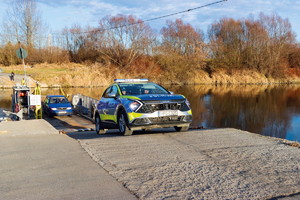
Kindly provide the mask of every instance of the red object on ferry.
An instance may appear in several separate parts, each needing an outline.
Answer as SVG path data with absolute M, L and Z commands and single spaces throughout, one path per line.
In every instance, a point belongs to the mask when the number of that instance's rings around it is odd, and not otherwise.
M 26 96 L 26 92 L 20 92 L 20 96 L 23 96 L 21 97 Z

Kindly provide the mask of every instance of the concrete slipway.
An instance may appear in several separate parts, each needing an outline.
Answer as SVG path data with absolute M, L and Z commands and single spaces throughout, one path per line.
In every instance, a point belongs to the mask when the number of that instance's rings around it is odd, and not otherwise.
M 66 135 L 62 135 L 45 120 L 27 120 L 29 121 L 9 122 L 0 122 L 0 199 L 6 200 L 17 199 L 25 200 L 42 199 L 100 199 L 112 199 L 116 200 L 123 199 L 137 199 L 132 194 L 95 162 L 90 157 L 80 146 L 77 141 L 72 139 Z
M 99 136 L 93 131 L 85 132 L 72 132 L 62 135 L 44 120 L 31 120 L 18 122 L 0 122 L 0 199 L 147 199 L 299 199 L 300 185 L 300 149 L 283 144 L 279 141 L 271 139 L 247 132 L 234 129 L 194 130 L 183 133 L 178 133 L 169 129 L 147 132 L 149 133 L 136 132 L 131 136 L 122 136 L 115 132 Z

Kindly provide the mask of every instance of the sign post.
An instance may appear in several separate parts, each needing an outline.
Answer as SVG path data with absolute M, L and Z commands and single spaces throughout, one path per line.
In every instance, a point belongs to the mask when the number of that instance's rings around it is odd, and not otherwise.
M 18 58 L 22 59 L 24 68 L 25 79 L 25 83 L 28 83 L 27 82 L 26 73 L 25 66 L 25 62 L 24 60 L 27 56 L 28 55 L 26 50 L 21 47 L 20 42 L 19 43 L 20 47 L 21 48 L 16 51 L 16 54 Z M 30 118 L 30 103 L 29 105 L 30 99 L 30 82 L 29 84 L 28 91 L 26 91 L 27 103 L 27 108 L 28 118 Z M 23 87 L 23 82 L 22 84 L 22 89 Z M 26 87 L 27 84 L 25 84 Z M 25 105 L 24 106 L 25 108 Z
M 16 53 L 18 58 L 19 58 L 23 60 L 24 71 L 25 77 L 25 81 L 26 79 L 26 75 L 25 64 L 24 60 L 27 56 L 28 55 L 26 50 L 24 49 L 20 46 L 20 50 L 19 48 Z

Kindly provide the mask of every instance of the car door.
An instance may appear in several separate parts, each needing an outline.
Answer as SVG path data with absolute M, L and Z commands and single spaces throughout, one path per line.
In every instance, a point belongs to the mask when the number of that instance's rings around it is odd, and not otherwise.
M 102 98 L 99 101 L 97 108 L 100 115 L 100 118 L 103 123 L 106 123 L 107 119 L 108 121 L 108 116 L 106 115 L 110 114 L 107 112 L 109 111 L 108 108 L 108 102 L 109 104 L 108 99 L 109 101 L 108 95 L 110 92 L 112 88 L 113 87 L 108 87 L 103 94 Z
M 119 92 L 117 86 L 113 85 L 111 89 L 108 94 L 107 106 L 110 119 L 109 117 L 109 119 L 112 123 L 117 124 L 117 114 L 116 110 L 119 103 L 118 96 L 119 98 Z
M 47 95 L 44 101 L 43 108 L 45 113 L 46 111 L 47 115 L 49 112 L 48 108 L 49 110 L 49 98 Z

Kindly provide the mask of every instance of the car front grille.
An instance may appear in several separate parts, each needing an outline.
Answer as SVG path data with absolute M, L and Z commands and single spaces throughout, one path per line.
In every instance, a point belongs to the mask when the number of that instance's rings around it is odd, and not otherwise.
M 136 125 L 149 124 L 157 124 L 169 122 L 184 122 L 184 116 L 170 116 L 166 117 L 161 117 L 145 118 L 139 118 L 134 121 L 135 126 Z
M 66 107 L 59 107 L 61 108 L 57 108 L 57 110 L 66 110 Z
M 140 118 L 135 119 L 132 124 L 137 126 L 146 125 L 150 125 L 170 123 L 187 123 L 192 121 L 192 116 L 190 115 L 186 115 L 182 116 L 170 116 L 158 117 Z
M 188 106 L 187 106 L 185 102 L 180 102 L 182 103 L 154 103 L 156 104 L 151 103 L 147 103 L 140 107 L 136 112 L 139 113 L 152 113 L 156 111 L 165 110 L 175 110 L 186 111 L 190 110 Z
M 155 123 L 153 124 L 157 123 L 172 122 L 176 122 L 183 121 L 183 120 L 184 117 L 182 116 L 177 117 L 179 116 L 173 116 L 175 117 L 162 117 L 148 118 L 151 122 L 151 123 Z

